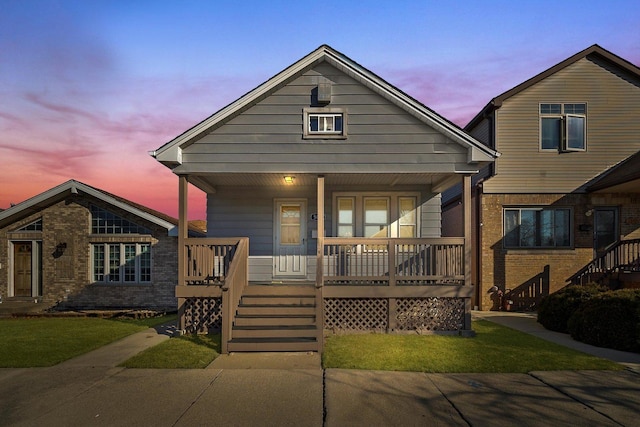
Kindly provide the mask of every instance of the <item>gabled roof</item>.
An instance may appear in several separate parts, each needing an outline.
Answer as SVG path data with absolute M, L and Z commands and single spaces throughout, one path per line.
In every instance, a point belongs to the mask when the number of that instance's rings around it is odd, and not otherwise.
M 96 198 L 166 229 L 169 235 L 177 235 L 177 230 L 178 220 L 165 214 L 94 187 L 75 180 L 70 180 L 61 184 L 9 208 L 0 212 L 0 227 L 4 226 L 16 220 L 22 216 L 25 216 L 65 198 L 71 194 L 85 194 Z M 192 230 L 197 234 L 202 234 L 196 227 Z
M 346 56 L 327 45 L 323 45 L 254 89 L 156 150 L 149 153 L 155 158 L 162 163 L 171 168 L 181 163 L 181 149 L 191 144 L 211 128 L 236 116 L 297 77 L 306 70 L 322 62 L 326 62 L 350 76 L 388 100 L 470 150 L 469 162 L 482 161 L 491 161 L 497 157 L 498 153 L 482 144 L 459 127 L 357 63 Z
M 546 78 L 571 65 L 578 61 L 591 55 L 596 55 L 606 61 L 640 79 L 640 68 L 631 63 L 623 58 L 618 56 L 596 44 L 594 44 L 557 64 L 496 97 L 491 100 L 465 127 L 465 129 L 470 129 L 477 125 L 478 122 L 495 110 L 501 107 L 504 101 L 538 83 Z
M 610 168 L 595 178 L 585 189 L 589 192 L 594 192 L 602 190 L 611 191 L 612 187 L 617 187 L 623 192 L 631 190 L 635 192 L 640 192 L 640 151 L 639 151 Z M 619 187 L 618 186 L 626 185 L 628 188 Z

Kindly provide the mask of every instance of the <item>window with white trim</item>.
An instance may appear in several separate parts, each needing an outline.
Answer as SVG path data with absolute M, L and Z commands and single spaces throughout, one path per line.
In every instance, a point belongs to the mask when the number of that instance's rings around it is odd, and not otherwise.
M 92 221 L 92 234 L 151 234 L 150 230 L 144 227 L 140 226 L 109 211 L 93 205 L 91 205 L 90 209 Z
M 541 150 L 566 151 L 586 151 L 586 103 L 541 103 L 539 111 L 540 115 L 540 146 Z
M 92 259 L 93 271 L 92 276 L 94 282 L 115 283 L 146 283 L 151 282 L 151 244 L 147 243 L 98 243 L 92 245 Z
M 21 231 L 43 231 L 43 223 L 42 218 L 38 218 L 38 219 L 22 227 L 15 231 L 23 232 Z
M 347 115 L 345 110 L 340 108 L 305 108 L 303 111 L 303 137 L 311 139 L 342 139 L 346 138 L 347 132 L 347 122 L 346 124 Z
M 419 226 L 418 221 L 419 217 L 417 203 L 418 195 L 400 194 L 391 193 L 380 195 L 369 195 L 365 193 L 353 195 L 341 193 L 335 195 L 336 216 L 335 223 L 336 237 L 363 237 L 378 238 L 395 237 L 409 238 L 418 237 Z
M 505 248 L 566 248 L 571 247 L 572 238 L 571 219 L 571 208 L 541 208 L 527 207 L 525 208 L 504 208 L 504 233 L 503 244 Z

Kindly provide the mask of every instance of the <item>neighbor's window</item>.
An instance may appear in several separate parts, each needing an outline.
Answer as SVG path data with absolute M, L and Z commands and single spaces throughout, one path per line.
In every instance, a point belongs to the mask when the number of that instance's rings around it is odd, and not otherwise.
M 42 218 L 40 218 L 24 226 L 17 230 L 15 231 L 43 231 L 43 225 Z
M 571 210 L 567 208 L 504 208 L 504 247 L 509 248 L 554 248 L 571 246 Z
M 129 221 L 111 212 L 93 205 L 91 205 L 90 209 L 92 220 L 92 234 L 151 234 L 150 230 Z
M 540 146 L 542 150 L 546 150 L 581 151 L 586 149 L 586 103 L 544 103 L 540 105 Z
M 101 243 L 92 245 L 93 282 L 121 283 L 145 283 L 151 281 L 151 245 L 146 243 Z
M 336 138 L 342 138 L 346 137 L 346 113 L 343 109 L 329 108 L 308 108 L 303 111 L 304 117 L 304 129 L 303 136 L 306 138 L 323 138 L 327 139 Z

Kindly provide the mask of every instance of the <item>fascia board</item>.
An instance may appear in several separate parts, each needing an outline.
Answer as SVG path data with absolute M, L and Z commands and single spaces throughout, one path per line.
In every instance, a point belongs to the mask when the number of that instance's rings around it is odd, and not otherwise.
M 67 191 L 72 192 L 80 190 L 85 193 L 126 211 L 164 228 L 170 233 L 172 229 L 176 227 L 173 223 L 164 220 L 146 212 L 140 210 L 128 204 L 122 202 L 78 181 L 70 180 L 35 196 L 4 211 L 0 212 L 0 221 L 7 219 L 25 210 L 41 204 L 54 197 Z

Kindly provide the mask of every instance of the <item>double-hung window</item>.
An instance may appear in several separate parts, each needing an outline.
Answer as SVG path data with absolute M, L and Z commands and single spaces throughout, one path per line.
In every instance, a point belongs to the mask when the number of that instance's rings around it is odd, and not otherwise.
M 542 150 L 565 151 L 582 151 L 586 149 L 586 103 L 542 103 L 539 110 L 540 118 L 540 147 Z
M 340 194 L 335 198 L 336 207 L 336 232 L 338 237 L 358 237 L 381 238 L 393 237 L 410 238 L 418 237 L 418 228 L 417 195 L 397 194 L 369 195 L 365 193 L 354 195 Z
M 525 208 L 504 208 L 504 237 L 503 242 L 505 248 L 566 248 L 571 246 L 571 210 L 567 208 L 538 208 L 529 207 Z

